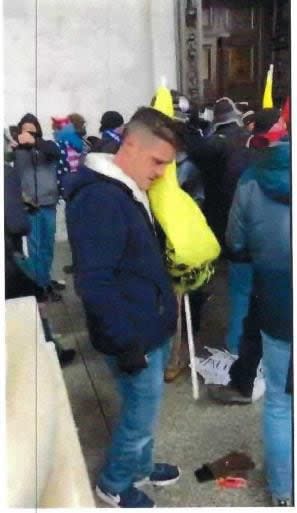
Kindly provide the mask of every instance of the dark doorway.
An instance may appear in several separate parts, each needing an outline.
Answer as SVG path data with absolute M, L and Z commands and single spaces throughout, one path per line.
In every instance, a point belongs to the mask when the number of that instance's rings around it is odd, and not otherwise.
M 203 20 L 204 88 L 204 101 L 211 102 L 221 96 L 229 96 L 236 101 L 246 100 L 252 105 L 258 105 L 263 87 L 263 80 L 268 64 L 266 54 L 270 53 L 268 48 L 271 37 L 273 17 L 273 7 L 271 2 L 252 0 L 203 0 L 202 4 Z

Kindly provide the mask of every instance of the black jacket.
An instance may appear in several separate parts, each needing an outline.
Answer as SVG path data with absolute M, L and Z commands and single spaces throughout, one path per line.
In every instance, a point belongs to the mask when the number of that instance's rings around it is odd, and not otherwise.
M 15 275 L 15 264 L 13 256 L 14 252 L 22 252 L 22 236 L 27 235 L 30 231 L 30 222 L 22 201 L 20 178 L 16 170 L 7 164 L 5 164 L 4 169 L 4 215 L 5 237 L 5 275 L 6 281 L 13 280 Z
M 201 138 L 196 147 L 192 146 L 190 155 L 197 163 L 202 172 L 205 198 L 203 208 L 205 214 L 208 222 L 218 239 L 223 248 L 225 244 L 225 234 L 229 211 L 237 182 L 242 172 L 247 168 L 251 155 L 251 151 L 245 147 L 249 134 L 244 128 L 240 127 L 235 123 L 228 124 L 219 126 L 215 132 L 207 138 Z

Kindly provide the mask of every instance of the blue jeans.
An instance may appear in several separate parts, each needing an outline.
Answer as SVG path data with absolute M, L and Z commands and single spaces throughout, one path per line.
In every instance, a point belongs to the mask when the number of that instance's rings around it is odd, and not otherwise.
M 105 464 L 98 477 L 98 485 L 114 494 L 121 493 L 137 480 L 150 475 L 153 469 L 153 435 L 159 414 L 164 385 L 164 371 L 166 367 L 169 354 L 169 343 L 167 343 L 148 354 L 148 367 L 144 369 L 137 375 L 131 375 L 119 372 L 115 357 L 107 356 L 106 360 L 113 373 L 122 401 L 119 421 L 112 435 L 111 446 L 108 451 Z
M 31 231 L 28 237 L 28 249 L 29 255 L 35 274 L 35 280 L 40 287 L 47 287 L 50 283 L 51 278 L 50 273 L 54 255 L 54 250 L 56 226 L 56 207 L 54 206 L 45 207 L 41 207 L 34 213 L 29 215 L 31 223 Z
M 264 448 L 264 457 L 267 479 L 270 492 L 273 496 L 279 499 L 286 499 L 291 498 L 292 494 L 292 397 L 285 392 L 290 356 L 290 343 L 273 338 L 261 331 L 263 343 L 263 364 L 266 387 L 264 403 L 263 428 Z
M 239 350 L 240 338 L 243 332 L 243 319 L 247 316 L 249 305 L 252 288 L 252 280 L 253 276 L 251 264 L 245 263 L 229 262 L 228 286 L 229 304 L 228 327 L 228 331 L 226 337 L 226 344 L 229 351 L 233 354 L 238 354 Z

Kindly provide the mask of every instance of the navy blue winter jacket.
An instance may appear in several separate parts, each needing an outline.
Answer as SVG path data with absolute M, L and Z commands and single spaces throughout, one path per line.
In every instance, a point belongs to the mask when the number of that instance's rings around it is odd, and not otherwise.
M 258 151 L 258 157 L 255 163 L 244 174 L 238 184 L 230 213 L 226 237 L 227 244 L 233 252 L 249 251 L 253 263 L 255 280 L 256 293 L 258 298 L 260 325 L 260 329 L 272 337 L 292 342 L 292 276 L 291 253 L 290 186 L 290 146 L 288 141 Z
M 71 175 L 65 185 L 66 199 L 66 216 L 69 239 L 72 251 L 75 274 L 75 285 L 77 293 L 81 298 L 85 309 L 91 340 L 96 349 L 104 353 L 117 355 L 139 349 L 146 353 L 165 343 L 176 330 L 177 306 L 169 276 L 165 268 L 156 235 L 147 213 L 142 204 L 134 199 L 132 192 L 126 185 L 119 181 L 105 176 L 84 166 L 75 174 Z

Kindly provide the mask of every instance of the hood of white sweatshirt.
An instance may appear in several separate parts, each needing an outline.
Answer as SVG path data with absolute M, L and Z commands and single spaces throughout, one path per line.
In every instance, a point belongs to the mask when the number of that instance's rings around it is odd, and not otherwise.
M 151 221 L 153 222 L 152 214 L 150 209 L 148 197 L 146 192 L 140 189 L 134 180 L 126 174 L 125 174 L 121 168 L 114 164 L 113 160 L 114 156 L 113 154 L 95 153 L 89 153 L 85 159 L 84 165 L 94 171 L 119 181 L 126 185 L 132 192 L 135 200 L 143 204 L 149 216 Z

